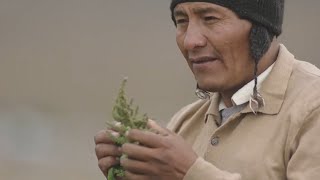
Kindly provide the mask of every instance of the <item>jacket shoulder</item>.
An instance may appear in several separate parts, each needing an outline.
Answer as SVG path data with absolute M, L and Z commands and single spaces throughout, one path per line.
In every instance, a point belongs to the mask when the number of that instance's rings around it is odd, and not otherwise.
M 201 109 L 207 110 L 208 107 L 210 103 L 210 100 L 198 100 L 194 102 L 185 106 L 182 108 L 177 112 L 176 112 L 167 125 L 167 128 L 170 130 L 175 132 L 181 126 L 185 120 L 189 118 L 195 114 Z
M 306 75 L 306 76 L 315 77 L 315 78 L 318 77 L 319 79 L 320 75 L 320 69 L 314 65 L 310 63 L 305 61 L 295 60 L 294 63 L 294 71 L 296 71 L 298 73 L 302 73 Z
M 286 94 L 286 102 L 284 106 L 285 110 L 286 108 L 290 109 L 293 114 L 291 119 L 292 123 L 297 124 L 297 126 L 301 126 L 304 122 L 311 112 L 316 111 L 320 108 L 320 95 L 319 91 L 320 87 L 320 69 L 310 63 L 303 61 L 295 60 L 293 69 L 291 77 L 288 86 Z
M 317 100 L 316 97 L 320 98 L 320 95 L 318 91 L 320 87 L 320 69 L 318 68 L 314 65 L 308 62 L 297 60 L 295 60 L 291 78 L 292 81 L 290 85 L 290 89 L 297 92 L 296 97 L 302 97 L 302 99 L 307 100 L 313 100 L 313 101 Z M 308 99 L 308 97 L 312 98 L 313 99 Z

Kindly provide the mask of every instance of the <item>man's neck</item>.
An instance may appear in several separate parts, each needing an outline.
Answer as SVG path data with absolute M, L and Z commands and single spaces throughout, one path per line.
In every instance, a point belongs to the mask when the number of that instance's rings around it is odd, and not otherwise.
M 226 107 L 232 107 L 233 105 L 232 101 L 232 97 L 233 95 L 236 91 L 235 92 L 231 92 L 227 93 L 223 92 L 225 93 L 220 93 L 221 97 L 221 99 L 224 103 Z

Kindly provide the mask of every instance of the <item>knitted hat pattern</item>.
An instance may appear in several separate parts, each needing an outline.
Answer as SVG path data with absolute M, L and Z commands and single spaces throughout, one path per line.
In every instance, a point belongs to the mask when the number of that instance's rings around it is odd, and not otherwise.
M 276 36 L 280 35 L 282 31 L 283 16 L 284 10 L 284 0 L 172 0 L 170 7 L 172 20 L 175 22 L 173 15 L 173 11 L 176 6 L 181 3 L 188 2 L 204 2 L 211 3 L 225 7 L 231 10 L 237 14 L 241 18 L 249 20 L 255 24 L 264 26 L 269 32 Z

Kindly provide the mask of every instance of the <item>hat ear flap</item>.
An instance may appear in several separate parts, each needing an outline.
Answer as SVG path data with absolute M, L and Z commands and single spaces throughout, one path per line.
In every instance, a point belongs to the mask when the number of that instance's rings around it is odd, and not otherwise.
M 257 110 L 265 104 L 263 98 L 258 91 L 257 86 L 258 82 L 258 65 L 259 61 L 264 55 L 268 50 L 271 44 L 274 35 L 272 34 L 264 27 L 253 23 L 249 38 L 250 46 L 250 53 L 252 57 L 255 62 L 254 69 L 254 84 L 253 93 L 251 97 L 249 102 L 251 110 L 256 114 Z
M 250 44 L 250 52 L 253 59 L 258 62 L 268 50 L 271 44 L 274 35 L 268 31 L 265 27 L 260 25 L 256 25 L 254 22 L 251 29 L 249 40 Z

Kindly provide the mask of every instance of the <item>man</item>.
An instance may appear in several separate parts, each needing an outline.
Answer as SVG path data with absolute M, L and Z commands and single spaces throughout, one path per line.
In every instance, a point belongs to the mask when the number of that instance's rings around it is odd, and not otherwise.
M 144 132 L 137 130 L 131 130 L 127 137 L 144 145 L 126 144 L 118 149 L 107 136 L 105 131 L 99 132 L 95 138 L 97 155 L 101 170 L 106 174 L 108 169 L 112 166 L 119 163 L 126 169 L 126 178 L 132 180 L 146 180 L 150 179 L 173 180 L 259 180 L 263 179 L 274 180 L 305 180 L 320 179 L 320 146 L 317 139 L 320 134 L 320 81 L 320 70 L 308 63 L 296 60 L 292 54 L 282 45 L 277 42 L 276 37 L 281 34 L 284 4 L 283 0 L 172 0 L 171 5 L 172 18 L 176 26 L 176 41 L 197 81 L 197 94 L 201 99 L 183 108 L 173 117 L 168 126 L 168 130 L 161 127 L 151 120 L 149 126 L 159 133 Z M 128 158 L 120 160 L 116 158 L 122 153 L 128 154 Z M 116 136 L 117 132 L 111 132 Z

